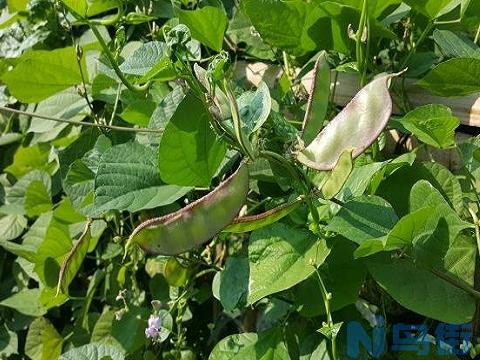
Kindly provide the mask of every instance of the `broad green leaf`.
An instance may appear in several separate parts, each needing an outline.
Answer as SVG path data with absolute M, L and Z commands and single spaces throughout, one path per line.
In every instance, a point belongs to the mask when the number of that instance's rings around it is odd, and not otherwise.
M 44 183 L 38 180 L 33 180 L 29 185 L 25 194 L 25 203 L 24 205 L 27 216 L 31 217 L 35 217 L 40 215 L 45 212 L 49 211 L 52 207 L 52 203 L 49 191 L 44 184 Z
M 51 194 L 51 178 L 49 174 L 44 171 L 34 170 L 29 172 L 25 175 L 20 178 L 12 187 L 7 188 L 6 195 L 6 201 L 10 204 L 15 204 L 20 206 L 23 208 L 25 207 L 25 203 L 27 191 L 29 187 L 32 182 L 40 182 L 44 186 L 47 191 L 49 198 Z
M 170 204 L 187 193 L 190 188 L 173 185 L 166 185 L 161 181 L 157 166 L 155 151 L 149 147 L 134 143 L 117 145 L 105 151 L 100 160 L 95 180 L 95 195 L 94 212 L 101 213 L 112 209 L 121 210 L 127 210 L 133 212 Z
M 453 32 L 448 30 L 443 30 L 435 29 L 433 33 L 433 38 L 436 43 L 440 48 L 441 52 L 447 57 L 468 58 L 480 58 L 480 47 L 467 37 Z
M 293 53 L 295 55 L 301 55 L 316 49 L 318 45 L 315 38 L 309 32 L 310 29 L 320 16 L 320 12 L 317 7 L 299 0 L 285 2 L 281 1 L 272 2 L 263 0 L 259 1 L 255 0 L 245 0 L 241 2 L 242 10 L 250 19 L 255 28 L 266 42 L 272 45 Z
M 124 315 L 121 320 L 113 320 L 111 331 L 112 336 L 121 346 L 126 353 L 133 353 L 146 345 L 147 341 L 145 334 L 145 329 L 148 323 L 144 320 L 148 317 L 149 310 L 145 308 L 136 309 L 132 309 L 125 314 Z
M 95 174 L 87 167 L 83 161 L 79 159 L 72 163 L 70 168 L 63 182 L 63 187 L 65 192 L 71 200 L 74 206 L 81 212 L 88 212 L 88 210 L 91 206 L 93 202 L 93 195 Z
M 156 107 L 156 105 L 153 101 L 145 99 L 135 101 L 127 105 L 123 111 L 119 115 L 122 119 L 129 123 L 142 127 L 146 127 L 149 123 L 151 117 Z
M 111 310 L 105 310 L 100 316 L 93 327 L 90 341 L 93 343 L 99 343 L 114 347 L 120 349 L 124 352 L 122 344 L 117 341 L 112 335 L 112 327 L 115 321 L 115 311 Z
M 409 201 L 408 196 L 414 184 L 422 179 L 426 180 L 432 184 L 435 188 L 441 192 L 452 208 L 461 213 L 463 205 L 462 193 L 458 179 L 446 168 L 442 164 L 428 162 L 416 163 L 411 166 L 405 166 L 399 169 L 381 183 L 376 193 L 385 199 L 392 205 L 399 216 L 405 216 L 409 211 Z
M 81 73 L 77 61 L 75 51 L 73 47 L 67 47 L 50 51 L 42 50 L 37 50 L 28 52 L 22 55 L 14 69 L 2 75 L 2 79 L 7 86 L 9 90 L 18 100 L 29 103 L 37 102 L 47 98 L 56 93 L 82 82 Z M 83 73 L 87 75 L 85 60 L 83 58 L 81 64 Z
M 268 87 L 265 82 L 262 81 L 255 92 L 244 92 L 237 100 L 238 110 L 245 133 L 249 134 L 258 130 L 266 121 L 271 111 L 271 99 Z
M 6 324 L 2 324 L 0 327 L 0 353 L 4 356 L 8 358 L 9 356 L 14 354 L 18 354 L 18 337 L 15 332 L 11 331 L 7 328 Z
M 455 58 L 443 62 L 434 67 L 429 73 L 418 82 L 419 85 L 429 90 L 436 95 L 448 97 L 453 96 L 463 96 L 475 93 L 480 91 L 480 58 Z
M 9 12 L 13 13 L 16 12 L 21 12 L 27 10 L 28 0 L 8 0 L 7 3 Z
M 470 322 L 472 320 L 475 310 L 475 299 L 459 288 L 436 276 L 428 270 L 420 266 L 417 266 L 408 260 L 389 256 L 385 254 L 367 258 L 366 263 L 370 273 L 383 289 L 389 293 L 395 300 L 408 309 L 422 315 L 447 323 L 458 324 Z
M 253 25 L 250 20 L 241 10 L 236 10 L 232 18 L 229 22 L 229 25 L 227 31 L 227 35 L 237 46 L 241 45 L 244 50 L 246 55 L 249 55 L 259 59 L 272 60 L 275 58 L 274 53 L 271 48 L 271 47 L 265 44 L 260 36 L 257 32 L 252 32 Z
M 59 360 L 103 360 L 107 359 L 118 360 L 124 360 L 125 357 L 122 351 L 116 347 L 109 345 L 97 343 L 92 343 L 76 348 L 72 349 L 68 351 L 59 357 Z
M 47 313 L 47 308 L 42 305 L 40 301 L 40 297 L 41 291 L 37 288 L 32 289 L 23 289 L 22 291 L 13 294 L 9 297 L 5 299 L 0 302 L 0 306 L 8 307 L 14 309 L 19 312 L 25 315 L 35 317 L 41 316 Z
M 10 173 L 18 179 L 33 170 L 41 170 L 52 173 L 56 167 L 55 162 L 49 161 L 50 145 L 44 144 L 37 144 L 33 146 L 23 147 L 24 146 L 18 148 L 14 156 L 13 163 L 6 168 L 5 171 Z
M 219 278 L 216 280 L 219 281 L 218 288 L 218 297 L 225 311 L 230 312 L 237 308 L 241 309 L 246 305 L 248 293 L 249 273 L 249 262 L 247 257 L 241 256 L 238 257 L 232 256 L 227 258 L 224 269 L 218 273 Z
M 346 149 L 340 156 L 334 168 L 329 172 L 323 185 L 321 189 L 324 199 L 331 199 L 337 195 L 343 187 L 352 171 L 353 166 L 352 155 L 352 149 Z
M 330 302 L 331 310 L 336 311 L 350 304 L 354 303 L 358 300 L 359 292 L 367 274 L 366 269 L 362 261 L 353 258 L 353 252 L 356 246 L 342 238 L 336 239 L 331 252 L 324 264 L 319 267 L 319 272 L 324 282 L 328 292 L 332 293 L 332 298 Z M 304 316 L 312 317 L 325 314 L 325 306 L 323 301 L 321 301 L 322 295 L 318 280 L 318 276 L 315 272 L 306 280 L 299 284 L 295 290 L 295 303 L 300 313 Z
M 180 22 L 188 26 L 192 34 L 192 37 L 196 39 L 205 45 L 216 51 L 222 50 L 223 39 L 228 23 L 228 19 L 223 9 L 211 6 L 207 6 L 194 10 L 183 10 L 175 7 L 175 14 L 179 17 Z
M 371 239 L 365 239 L 355 251 L 355 257 L 362 257 L 369 256 L 381 251 L 387 251 L 411 246 L 418 238 L 426 235 L 430 235 L 434 230 L 429 222 L 430 217 L 435 210 L 433 207 L 423 207 L 423 208 L 413 211 L 400 219 L 386 235 L 382 236 L 377 236 Z
M 330 95 L 330 69 L 327 61 L 326 52 L 322 51 L 319 55 L 314 67 L 313 80 L 311 89 L 309 91 L 309 97 L 302 128 L 302 138 L 306 145 L 309 145 L 314 139 L 320 131 L 323 126 L 328 108 L 328 104 Z
M 169 79 L 174 78 L 176 74 L 173 68 L 173 65 L 168 55 L 168 49 L 165 43 L 157 41 L 152 41 L 143 44 L 130 55 L 120 66 L 122 72 L 142 77 L 141 81 L 145 81 L 155 76 L 158 77 L 163 77 Z
M 35 109 L 35 114 L 57 118 L 65 119 L 75 121 L 80 121 L 90 113 L 85 98 L 78 93 L 74 88 L 68 88 L 68 89 L 52 96 L 40 102 Z M 59 131 L 69 125 L 60 123 L 54 121 L 37 118 L 32 118 L 27 132 L 32 132 L 40 134 L 38 142 L 44 142 L 53 140 L 57 136 L 52 136 L 48 137 L 46 133 L 52 132 L 56 135 L 58 135 Z
M 258 335 L 255 333 L 242 333 L 228 336 L 220 341 L 215 347 L 209 356 L 209 360 L 232 360 L 236 358 L 240 360 L 241 359 L 246 359 L 245 355 L 242 358 L 243 352 L 248 352 L 250 348 L 254 346 L 258 339 Z
M 165 129 L 169 121 L 174 114 L 178 106 L 182 101 L 185 95 L 183 88 L 180 86 L 178 86 L 165 96 L 153 112 L 150 118 L 148 128 Z M 150 144 L 154 145 L 158 145 L 161 139 L 161 134 L 151 134 L 147 135 Z
M 288 351 L 282 337 L 282 332 L 280 328 L 276 328 L 260 334 L 251 333 L 247 333 L 231 335 L 221 340 L 212 351 L 208 360 L 245 360 L 249 359 L 270 360 L 289 360 L 290 358 Z
M 21 235 L 24 230 L 27 226 L 27 220 L 24 216 L 20 214 L 16 214 L 2 215 L 0 213 L 0 245 L 7 241 L 12 240 L 16 238 Z
M 389 120 L 392 109 L 392 101 L 388 89 L 391 78 L 396 74 L 382 76 L 374 80 L 361 89 L 355 96 L 334 119 L 330 121 L 310 144 L 297 153 L 297 159 L 307 166 L 317 170 L 329 170 L 333 169 L 341 154 L 346 150 L 353 149 L 352 158 L 359 156 L 366 148 L 372 144 L 381 133 Z
M 82 231 L 85 224 L 85 218 L 74 209 L 70 201 L 66 197 L 54 211 L 42 240 L 37 249 L 36 257 L 36 261 L 34 269 L 41 281 L 47 288 L 52 288 L 52 296 L 56 295 L 53 291 L 56 287 L 58 282 L 58 277 L 62 262 L 72 247 L 72 238 Z
M 62 3 L 71 11 L 82 17 L 93 16 L 97 15 L 104 12 L 118 7 L 119 5 L 118 0 L 61 0 Z
M 412 188 L 410 194 L 410 211 L 415 211 L 424 207 L 434 207 L 435 211 L 431 218 L 437 219 L 443 217 L 446 219 L 449 225 L 449 233 L 453 238 L 464 228 L 468 227 L 468 223 L 462 220 L 456 212 L 451 207 L 440 191 L 435 188 L 432 184 L 425 180 L 419 180 Z
M 90 241 L 91 239 L 90 222 L 88 222 L 85 230 L 81 235 L 77 241 L 72 247 L 68 254 L 64 258 L 60 269 L 57 287 L 57 294 L 61 292 L 68 295 L 68 287 L 76 275 L 80 268 L 83 262 L 85 256 L 89 248 Z
M 288 52 L 296 56 L 302 56 L 317 49 L 334 50 L 344 53 L 348 53 L 354 49 L 354 43 L 349 39 L 347 29 L 349 24 L 359 24 L 360 10 L 343 4 L 344 3 L 316 1 L 308 3 L 300 0 L 283 1 L 255 0 L 245 0 L 241 2 L 241 9 L 250 19 L 255 28 L 260 34 L 263 40 L 272 45 Z M 372 20 L 372 35 L 393 36 Z M 322 33 L 321 37 L 314 35 Z
M 430 19 L 434 19 L 441 15 L 446 7 L 448 7 L 452 0 L 405 0 L 404 2 L 411 6 L 415 10 L 425 15 Z
M 313 234 L 306 230 L 296 229 L 281 223 L 276 223 L 267 227 L 254 231 L 249 238 L 248 254 L 250 275 L 248 289 L 248 303 L 252 304 L 266 296 L 290 288 L 310 276 L 314 271 L 314 267 L 323 263 L 327 257 L 330 251 L 324 239 L 317 239 Z
M 162 180 L 169 184 L 188 186 L 209 186 L 212 178 L 224 157 L 226 150 L 225 143 L 217 137 L 210 125 L 211 116 L 200 99 L 190 93 L 182 100 L 165 129 L 159 147 L 158 164 Z
M 382 14 L 384 10 L 393 5 L 401 3 L 401 0 L 368 0 L 368 13 L 371 18 L 379 18 Z M 363 5 L 363 0 L 333 0 L 335 2 L 345 5 L 351 6 L 361 10 Z M 332 0 L 316 0 L 317 3 L 322 2 L 327 2 Z
M 399 121 L 403 126 L 421 141 L 429 145 L 442 149 L 446 149 L 455 146 L 455 129 L 461 124 L 458 118 L 452 115 L 451 111 L 448 107 L 441 105 L 430 104 L 424 106 L 418 107 L 408 113 L 401 119 Z
M 30 324 L 26 339 L 25 352 L 32 360 L 47 360 L 56 359 L 60 356 L 62 349 L 63 339 L 52 324 L 45 318 L 41 317 L 36 319 Z
M 361 196 L 345 203 L 341 209 L 333 219 L 327 224 L 327 229 L 338 233 L 344 237 L 360 245 L 364 242 L 372 238 L 378 238 L 386 235 L 395 225 L 398 220 L 394 210 L 388 202 L 381 198 L 376 196 Z

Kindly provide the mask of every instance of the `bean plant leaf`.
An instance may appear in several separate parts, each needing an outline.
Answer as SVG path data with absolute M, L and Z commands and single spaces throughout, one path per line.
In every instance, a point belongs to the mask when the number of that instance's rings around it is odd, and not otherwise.
M 38 180 L 33 180 L 29 185 L 25 194 L 25 209 L 27 216 L 32 217 L 38 216 L 45 212 L 49 211 L 52 207 L 51 197 L 50 196 L 49 191 L 44 184 L 44 183 Z
M 75 51 L 73 47 L 68 47 L 49 51 L 43 50 L 37 50 L 28 52 L 21 56 L 17 64 L 12 70 L 7 72 L 2 75 L 2 79 L 12 94 L 21 101 L 29 103 L 37 102 L 47 98 L 52 95 L 82 82 L 82 78 Z M 83 57 L 81 64 L 83 73 L 87 74 L 85 61 Z
M 193 37 L 205 45 L 216 51 L 220 51 L 222 49 L 223 37 L 227 27 L 228 19 L 223 9 L 218 7 L 207 6 L 194 10 L 184 10 L 176 8 L 175 12 L 181 22 L 189 27 Z
M 452 115 L 451 110 L 447 107 L 443 105 L 437 105 L 431 104 L 416 108 L 408 113 L 401 119 L 399 121 L 405 128 L 413 134 L 421 141 L 429 145 L 442 149 L 446 149 L 455 145 L 455 129 L 461 124 L 458 118 Z
M 251 235 L 248 248 L 249 269 L 250 273 L 249 284 L 248 303 L 252 304 L 266 296 L 289 288 L 309 277 L 313 272 L 315 268 L 310 262 L 318 266 L 324 262 L 330 251 L 324 239 L 317 240 L 315 236 L 306 230 L 296 229 L 281 223 L 276 223 L 267 227 L 254 231 Z
M 448 30 L 435 29 L 433 33 L 433 38 L 434 40 L 440 48 L 441 52 L 446 56 L 450 57 L 463 58 L 480 58 L 480 47 L 467 37 L 458 34 Z
M 435 19 L 439 16 L 442 15 L 446 8 L 452 3 L 452 0 L 406 0 L 405 2 L 414 9 L 419 12 L 431 19 Z
M 353 149 L 352 157 L 356 158 L 381 134 L 390 117 L 392 109 L 392 101 L 388 89 L 389 81 L 396 74 L 382 76 L 372 81 L 359 91 L 356 95 L 334 119 L 330 121 L 327 125 L 308 146 L 298 152 L 297 159 L 302 163 L 314 169 L 321 170 L 329 170 L 333 169 L 341 154 L 348 149 Z
M 332 298 L 330 302 L 331 310 L 336 311 L 350 304 L 355 303 L 358 299 L 360 289 L 365 279 L 367 272 L 366 268 L 362 261 L 354 259 L 353 254 L 355 247 L 353 243 L 349 242 L 342 238 L 337 238 L 332 246 L 332 250 L 325 263 L 320 266 L 318 270 L 323 280 L 328 291 L 332 294 Z M 321 296 L 321 289 L 318 280 L 318 275 L 314 273 L 305 281 L 299 284 L 295 290 L 295 303 L 298 307 L 300 312 L 303 316 L 313 317 L 325 314 L 325 305 L 322 301 L 318 301 Z
M 143 44 L 130 55 L 120 66 L 121 71 L 125 73 L 135 75 L 140 77 L 139 81 L 144 82 L 154 77 L 163 80 L 169 80 L 175 78 L 176 74 L 169 56 L 167 46 L 165 43 L 157 41 L 152 41 Z
M 475 93 L 480 91 L 480 58 L 455 58 L 443 62 L 434 67 L 425 77 L 418 81 L 419 85 L 429 90 L 436 95 L 448 97 L 455 96 L 463 96 Z
M 72 247 L 69 253 L 64 258 L 60 269 L 57 287 L 57 294 L 62 291 L 64 294 L 68 294 L 68 287 L 71 282 L 74 278 L 76 274 L 79 270 L 83 262 L 85 256 L 89 248 L 91 238 L 91 234 L 90 229 L 91 224 L 92 223 L 88 222 L 85 230 L 77 241 Z
M 165 184 L 161 181 L 156 162 L 155 150 L 134 142 L 125 144 L 117 145 L 105 151 L 101 158 L 95 178 L 95 195 L 94 212 L 101 213 L 112 209 L 127 210 L 133 212 L 170 204 L 186 194 L 191 188 Z
M 314 66 L 312 87 L 309 91 L 309 97 L 302 127 L 302 138 L 306 146 L 309 145 L 314 139 L 320 131 L 323 125 L 328 108 L 328 103 L 330 95 L 330 69 L 327 60 L 326 52 L 321 52 Z
M 211 115 L 200 100 L 190 93 L 182 100 L 164 131 L 159 147 L 158 164 L 162 180 L 168 184 L 187 186 L 199 186 L 208 187 L 222 160 L 226 151 L 225 143 L 218 138 L 210 126 Z
M 107 359 L 120 360 L 124 360 L 125 358 L 124 354 L 121 350 L 116 347 L 110 345 L 97 343 L 90 343 L 70 350 L 60 356 L 58 360 L 103 360 Z
M 51 146 L 47 144 L 35 144 L 37 145 L 26 147 L 19 147 L 16 152 L 12 164 L 5 168 L 5 171 L 10 173 L 18 179 L 25 175 L 32 170 L 41 170 L 52 173 L 56 167 L 55 163 L 49 159 L 49 154 Z
M 369 270 L 374 279 L 397 301 L 403 306 L 415 312 L 446 323 L 458 324 L 470 322 L 475 312 L 475 302 L 473 298 L 463 290 L 434 275 L 431 271 L 416 265 L 409 260 L 392 258 L 388 255 L 375 255 L 377 256 L 367 258 L 366 263 Z
M 16 238 L 21 235 L 24 230 L 27 226 L 27 219 L 21 214 L 7 214 L 9 215 L 0 216 L 0 245 L 5 242 Z
M 271 106 L 271 99 L 269 89 L 265 82 L 262 81 L 255 92 L 245 92 L 237 99 L 238 111 L 246 134 L 249 134 L 258 130 L 265 122 L 270 114 Z
M 41 317 L 36 319 L 30 324 L 26 340 L 25 349 L 25 353 L 33 360 L 54 359 L 59 357 L 62 351 L 63 339 L 52 324 L 45 318 Z
M 47 313 L 47 309 L 40 301 L 41 290 L 37 288 L 32 289 L 25 289 L 19 292 L 13 294 L 0 302 L 0 306 L 7 307 L 15 310 L 25 315 L 35 317 L 41 316 Z
M 282 337 L 282 332 L 280 328 L 275 328 L 264 333 L 257 334 L 253 333 L 247 333 L 231 335 L 227 337 L 218 343 L 210 355 L 209 360 L 231 360 L 254 359 L 270 360 L 279 359 L 290 359 L 288 351 Z
M 398 220 L 398 218 L 390 204 L 380 197 L 374 196 L 361 196 L 345 203 L 341 209 L 329 223 L 327 229 L 338 233 L 348 239 L 360 245 L 364 242 L 372 238 L 378 238 L 386 235 L 395 225 Z

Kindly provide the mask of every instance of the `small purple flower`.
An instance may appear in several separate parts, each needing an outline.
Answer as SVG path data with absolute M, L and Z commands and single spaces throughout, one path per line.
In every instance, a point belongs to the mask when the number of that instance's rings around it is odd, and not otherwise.
M 161 326 L 161 320 L 159 316 L 154 315 L 150 315 L 150 316 L 148 320 L 148 326 L 145 330 L 145 336 L 154 340 L 158 338 L 160 334 Z

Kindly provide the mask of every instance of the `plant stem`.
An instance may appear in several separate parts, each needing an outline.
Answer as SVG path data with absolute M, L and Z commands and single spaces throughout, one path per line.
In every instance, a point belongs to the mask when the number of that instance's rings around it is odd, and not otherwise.
M 315 266 L 315 272 L 316 272 L 321 291 L 327 317 L 327 323 L 328 327 L 332 330 L 334 326 L 333 318 L 332 317 L 330 305 L 331 295 L 327 290 L 322 278 L 317 268 Z M 336 338 L 337 334 L 332 332 L 330 336 L 332 351 L 332 356 L 334 360 L 339 360 L 337 352 L 336 342 Z
M 477 28 L 476 34 L 474 39 L 474 43 L 477 43 L 479 41 L 480 37 L 480 23 Z
M 131 84 L 120 69 L 114 57 L 97 28 L 92 22 L 87 22 L 101 46 L 103 50 L 109 61 L 112 68 L 123 84 L 130 90 L 134 92 L 138 92 L 143 93 L 148 89 L 149 83 L 147 83 L 143 86 L 138 86 Z
M 366 82 L 366 74 L 365 57 L 364 50 L 362 44 L 362 39 L 365 31 L 366 23 L 368 24 L 368 5 L 368 0 L 364 0 L 363 3 L 359 24 L 356 35 L 356 57 L 358 70 L 360 74 L 360 86 L 363 87 Z M 368 25 L 367 26 L 367 42 L 370 35 L 368 32 Z
M 103 124 L 98 124 L 78 121 L 74 121 L 65 119 L 56 118 L 24 111 L 10 108 L 2 106 L 0 106 L 0 111 L 4 111 L 13 113 L 51 121 L 57 121 L 55 122 L 65 123 L 73 125 L 93 127 L 99 128 L 103 128 L 120 131 L 129 132 L 134 132 L 157 133 L 163 133 L 162 129 L 136 128 L 118 126 Z

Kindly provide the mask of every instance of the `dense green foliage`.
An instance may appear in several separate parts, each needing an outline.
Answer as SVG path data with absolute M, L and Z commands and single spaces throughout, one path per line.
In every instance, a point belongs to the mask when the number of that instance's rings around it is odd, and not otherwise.
M 480 0 L 223 0 L 0 0 L 0 359 L 208 359 L 212 360 L 243 359 L 349 359 L 347 324 L 357 320 L 369 333 L 383 326 L 390 340 L 396 323 L 425 324 L 432 351 L 424 358 L 415 351 L 395 351 L 388 340 L 382 359 L 438 359 L 435 345 L 443 344 L 435 330 L 440 323 L 473 324 L 473 336 L 464 344 L 465 358 L 477 356 L 480 333 L 480 220 L 480 140 L 475 136 L 457 143 L 458 116 L 442 102 L 443 98 L 480 93 Z M 439 103 L 413 106 L 409 94 L 412 84 L 437 97 Z M 345 107 L 335 95 L 346 78 L 356 87 Z M 437 160 L 446 154 L 456 160 L 448 163 Z M 372 359 L 365 349 L 355 359 Z M 384 316 L 385 324 L 375 323 L 375 316 Z

